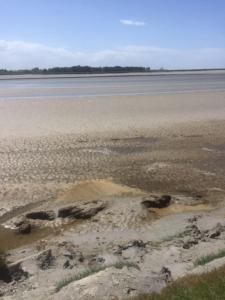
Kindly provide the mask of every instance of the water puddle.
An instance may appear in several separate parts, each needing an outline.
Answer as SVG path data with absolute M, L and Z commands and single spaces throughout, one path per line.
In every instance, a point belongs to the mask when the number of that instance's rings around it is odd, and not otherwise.
M 29 234 L 24 235 L 18 234 L 17 235 L 16 230 L 11 229 L 0 226 L 0 251 L 5 251 L 3 252 L 10 250 L 33 243 L 54 233 L 54 232 L 53 228 L 48 227 L 40 229 L 35 229 Z
M 24 246 L 34 243 L 42 239 L 53 236 L 58 236 L 65 231 L 75 227 L 83 222 L 82 220 L 74 220 L 59 226 L 55 227 L 45 226 L 47 227 L 37 228 L 33 228 L 30 234 L 18 234 L 15 229 L 5 228 L 4 226 L 0 225 L 0 252 L 2 251 L 4 252 Z

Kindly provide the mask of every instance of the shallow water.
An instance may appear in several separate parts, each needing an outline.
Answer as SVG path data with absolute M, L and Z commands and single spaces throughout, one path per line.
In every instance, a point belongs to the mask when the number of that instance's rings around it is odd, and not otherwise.
M 51 236 L 57 236 L 61 235 L 64 231 L 74 228 L 83 222 L 82 220 L 72 220 L 60 226 L 53 226 L 37 227 L 33 227 L 31 233 L 29 234 L 18 234 L 15 229 L 7 228 L 1 225 L 0 226 L 0 252 L 3 251 L 3 252 L 18 248 L 24 246 L 34 243 Z
M 22 234 L 17 234 L 15 230 L 7 228 L 0 226 L 0 251 L 6 251 L 10 250 L 26 245 L 30 244 L 39 240 L 46 237 L 47 236 L 54 233 L 53 229 L 49 227 L 47 227 L 40 229 L 34 229 L 31 234 L 21 235 Z

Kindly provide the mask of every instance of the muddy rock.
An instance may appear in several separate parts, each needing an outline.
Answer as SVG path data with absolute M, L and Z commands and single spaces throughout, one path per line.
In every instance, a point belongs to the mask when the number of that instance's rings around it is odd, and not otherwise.
M 58 217 L 63 218 L 69 218 L 82 219 L 86 219 L 90 218 L 94 216 L 99 212 L 105 208 L 105 205 L 101 203 L 102 204 L 89 205 L 71 206 L 64 207 L 58 210 Z
M 53 264 L 55 260 L 55 258 L 52 254 L 52 250 L 50 249 L 43 251 L 37 258 L 37 264 L 40 269 L 45 270 L 51 267 Z
M 0 267 L 0 281 L 2 281 L 8 283 L 14 281 L 22 281 L 26 279 L 29 275 L 30 274 L 22 269 L 21 263 L 14 263 L 12 264 L 7 265 L 5 264 L 1 264 Z
M 29 221 L 23 220 L 19 222 L 18 222 L 14 225 L 16 225 L 16 232 L 19 234 L 30 234 L 31 232 L 32 227 Z
M 22 281 L 26 279 L 27 277 L 28 279 L 29 273 L 25 271 L 24 271 L 21 265 L 21 263 L 15 263 L 13 264 L 12 264 L 8 266 L 9 272 L 11 279 L 11 281 Z
M 203 234 L 197 226 L 198 225 L 193 224 L 191 225 L 186 226 L 184 233 L 185 235 L 189 235 L 195 238 L 196 239 L 201 239 L 203 235 Z
M 97 255 L 98 256 L 92 255 L 94 256 L 91 256 L 86 259 L 90 260 L 88 261 L 88 265 L 91 266 L 99 264 L 103 264 L 105 261 L 104 257 Z
M 0 260 L 0 284 L 1 282 L 2 281 L 8 283 L 12 281 L 12 280 L 8 266 L 5 264 L 6 263 L 2 261 L 4 260 Z
M 154 200 L 150 200 L 146 199 L 141 203 L 147 208 L 164 208 L 169 206 L 171 202 L 171 196 L 169 195 L 165 195 L 161 196 L 161 197 Z
M 208 231 L 207 236 L 210 238 L 214 239 L 220 236 L 222 232 L 223 233 L 225 230 L 225 226 L 222 226 L 221 223 L 218 223 L 212 230 Z
M 185 249 L 189 249 L 195 245 L 199 244 L 198 243 L 198 240 L 196 239 L 191 239 L 187 240 L 185 243 L 184 241 L 183 248 Z
M 42 220 L 46 220 L 50 221 L 55 219 L 56 217 L 56 215 L 54 211 L 48 210 L 50 211 L 41 211 L 31 212 L 27 214 L 26 213 L 26 217 L 27 219 Z
M 70 260 L 66 260 L 63 265 L 63 268 L 66 269 L 71 269 L 74 267 L 73 263 L 72 265 Z
M 135 240 L 131 241 L 127 244 L 120 246 L 122 250 L 127 250 L 128 248 L 135 247 L 139 248 L 143 248 L 147 245 L 141 240 Z
M 201 215 L 196 215 L 188 219 L 188 222 L 191 223 L 195 223 L 203 216 Z
M 113 254 L 116 255 L 122 255 L 122 249 L 120 245 L 116 246 L 111 250 L 113 250 Z
M 162 268 L 159 275 L 161 275 L 161 276 L 165 281 L 166 282 L 168 283 L 172 281 L 172 275 L 170 269 L 166 267 L 162 267 Z
M 71 251 L 66 250 L 63 254 L 63 256 L 71 260 L 75 258 L 76 257 L 76 253 L 75 253 Z

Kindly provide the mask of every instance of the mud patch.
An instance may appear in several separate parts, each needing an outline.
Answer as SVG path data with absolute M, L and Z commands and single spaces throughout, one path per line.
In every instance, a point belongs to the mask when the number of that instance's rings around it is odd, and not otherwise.
M 189 212 L 201 212 L 214 210 L 212 209 L 214 208 L 207 204 L 201 204 L 189 205 L 174 203 L 167 207 L 161 209 L 151 208 L 151 211 L 153 211 L 160 217 L 168 216 L 169 215 L 182 213 Z

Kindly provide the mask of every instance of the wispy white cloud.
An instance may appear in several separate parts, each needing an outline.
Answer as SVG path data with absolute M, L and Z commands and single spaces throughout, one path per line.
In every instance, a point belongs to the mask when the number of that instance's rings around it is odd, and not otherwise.
M 149 66 L 152 68 L 158 68 L 162 67 L 167 68 L 218 68 L 225 67 L 225 48 L 208 48 L 184 50 L 146 46 L 142 46 L 134 45 L 112 49 L 108 49 L 100 51 L 94 52 L 71 51 L 64 48 L 59 48 L 51 47 L 41 44 L 22 42 L 24 41 L 10 41 L 0 40 L 0 68 L 15 69 L 30 68 L 37 67 L 44 68 L 56 66 L 88 65 L 95 66 L 101 66 L 106 65 L 110 66 L 117 65 L 134 65 Z
M 146 24 L 147 23 L 142 21 L 138 21 L 127 19 L 121 19 L 120 21 L 123 25 L 130 26 L 145 26 Z

